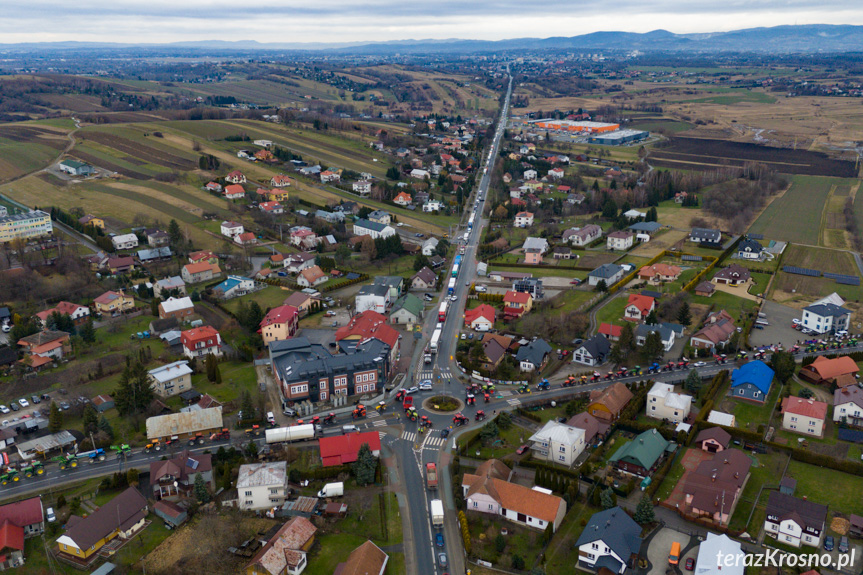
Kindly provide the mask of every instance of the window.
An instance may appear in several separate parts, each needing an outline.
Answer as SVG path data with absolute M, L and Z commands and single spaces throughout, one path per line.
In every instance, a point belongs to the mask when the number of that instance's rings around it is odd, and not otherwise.
M 475 501 L 473 501 L 473 507 L 476 508 L 478 507 L 478 503 Z
M 327 399 L 327 392 L 325 391 L 321 391 L 320 394 L 320 400 L 324 401 L 325 400 Z
M 489 510 L 493 510 L 493 505 L 491 504 L 489 504 L 488 507 Z
M 251 490 L 248 490 L 244 493 L 246 497 L 251 497 L 253 494 Z
M 245 505 L 251 507 L 253 505 L 253 501 L 251 500 L 247 500 L 245 503 Z
M 796 416 L 792 416 L 790 419 L 790 421 L 795 422 L 797 422 L 797 418 Z
M 270 494 L 278 494 L 279 490 L 278 488 L 270 488 Z
M 559 457 L 559 461 L 565 461 L 565 457 L 564 455 L 560 455 Z
M 561 446 L 560 445 L 559 450 L 561 453 L 565 453 L 566 452 L 566 448 L 565 446 Z
M 599 545 L 596 543 L 592 543 L 591 548 L 594 549 L 598 550 L 599 549 Z
M 651 407 L 651 411 L 656 411 L 656 406 L 654 405 L 652 406 Z

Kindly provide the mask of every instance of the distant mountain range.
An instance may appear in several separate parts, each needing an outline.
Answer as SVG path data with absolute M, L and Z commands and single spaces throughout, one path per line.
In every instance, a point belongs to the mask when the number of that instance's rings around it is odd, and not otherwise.
M 454 39 L 438 40 L 403 40 L 386 42 L 318 43 L 262 43 L 255 41 L 195 41 L 164 44 L 130 44 L 74 42 L 11 44 L 0 44 L 0 50 L 22 51 L 71 50 L 149 49 L 193 51 L 325 51 L 342 53 L 376 55 L 395 54 L 490 52 L 507 52 L 529 50 L 557 50 L 671 52 L 704 53 L 731 52 L 743 52 L 783 54 L 794 53 L 834 53 L 863 52 L 863 26 L 814 24 L 808 25 L 745 29 L 727 32 L 691 34 L 677 34 L 663 30 L 641 33 L 619 32 L 597 32 L 572 37 L 524 38 L 494 41 Z

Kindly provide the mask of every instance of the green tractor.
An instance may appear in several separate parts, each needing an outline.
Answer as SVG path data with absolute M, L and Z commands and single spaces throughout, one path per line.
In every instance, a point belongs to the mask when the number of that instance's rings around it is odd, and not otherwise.
M 7 469 L 5 473 L 0 476 L 0 484 L 5 485 L 11 482 L 17 482 L 20 478 L 16 469 Z
M 76 455 L 71 455 L 63 454 L 52 459 L 58 462 L 60 470 L 64 470 L 68 468 L 76 468 L 78 465 L 78 461 Z
M 123 444 L 119 445 L 113 445 L 109 447 L 116 452 L 118 458 L 125 458 L 131 455 L 131 447 L 127 444 Z
M 44 472 L 44 468 L 42 462 L 33 462 L 21 470 L 25 477 L 30 478 L 36 475 L 42 475 Z

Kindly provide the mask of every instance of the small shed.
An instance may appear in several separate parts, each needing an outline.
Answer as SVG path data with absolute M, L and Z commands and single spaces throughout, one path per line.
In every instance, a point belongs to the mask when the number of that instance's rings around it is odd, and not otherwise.
M 116 565 L 110 562 L 103 563 L 101 566 L 91 573 L 91 575 L 108 575 L 114 572 Z
M 186 521 L 188 517 L 187 511 L 172 502 L 164 500 L 160 500 L 155 503 L 153 509 L 156 515 L 174 527 L 178 527 Z
M 100 394 L 95 397 L 91 400 L 92 404 L 97 411 L 101 413 L 106 411 L 115 407 L 114 401 L 112 397 L 104 394 Z
M 780 484 L 780 492 L 784 494 L 793 496 L 796 490 L 797 483 L 796 479 L 791 478 L 786 476 L 781 479 Z
M 201 399 L 202 395 L 200 392 L 194 389 L 190 389 L 179 394 L 181 399 L 188 405 L 198 402 Z
M 310 518 L 314 513 L 319 501 L 318 498 L 302 496 L 300 496 L 295 500 L 286 502 L 282 507 L 282 513 L 286 516 L 300 516 Z
M 342 518 L 346 516 L 348 511 L 348 507 L 345 503 L 333 502 L 326 505 L 323 512 L 324 516 L 331 517 L 340 517 Z

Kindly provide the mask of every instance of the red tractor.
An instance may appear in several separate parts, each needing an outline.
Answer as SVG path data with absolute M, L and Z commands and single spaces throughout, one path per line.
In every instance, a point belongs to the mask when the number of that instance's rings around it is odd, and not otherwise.
M 673 371 L 675 367 L 675 363 L 673 361 L 669 361 L 662 369 L 662 371 Z
M 426 415 L 422 415 L 420 419 L 420 425 L 427 427 L 433 427 L 433 423 Z
M 484 396 L 484 401 L 485 403 L 489 403 L 490 401 L 490 395 L 489 393 L 485 393 Z
M 364 405 L 358 404 L 352 412 L 352 419 L 365 418 L 366 416 L 366 409 Z
M 453 417 L 453 423 L 456 427 L 469 424 L 469 419 L 460 412 Z
M 603 379 L 606 380 L 610 380 L 614 377 L 614 373 L 612 372 L 610 372 L 606 374 Z
M 211 441 L 230 440 L 230 432 L 228 428 L 223 428 L 221 431 L 211 434 L 210 439 Z
M 597 372 L 594 372 L 594 373 L 590 380 L 591 382 L 595 382 L 600 380 L 601 376 L 601 374 Z
M 682 361 L 678 362 L 677 367 L 679 369 L 683 369 L 687 367 L 689 362 L 688 361 L 687 359 L 683 359 Z
M 323 420 L 323 424 L 327 425 L 334 424 L 336 419 L 336 414 L 332 412 L 330 412 L 325 416 Z
M 316 425 L 320 423 L 321 420 L 319 416 L 314 416 L 309 420 L 309 422 L 307 423 Z
M 470 393 L 469 393 L 466 398 L 466 404 L 469 405 L 475 405 L 475 403 L 476 399 L 474 394 Z
M 481 421 L 485 419 L 486 415 L 484 411 L 482 410 L 478 410 L 475 415 L 475 420 L 477 421 Z
M 403 400 L 406 396 L 407 395 L 405 390 L 401 388 L 397 393 L 394 398 L 396 402 L 399 402 Z
M 567 379 L 562 382 L 562 387 L 568 387 L 576 385 L 576 379 L 573 375 L 569 375 Z
M 467 390 L 468 394 L 478 394 L 480 391 L 480 386 L 476 383 L 475 382 L 471 384 Z

